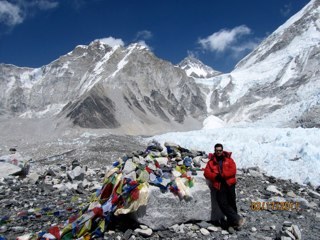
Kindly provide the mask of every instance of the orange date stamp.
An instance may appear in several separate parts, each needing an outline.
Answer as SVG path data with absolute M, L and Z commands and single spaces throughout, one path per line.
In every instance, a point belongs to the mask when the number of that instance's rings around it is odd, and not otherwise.
M 300 203 L 298 202 L 263 202 L 257 201 L 259 202 L 251 202 L 251 210 L 256 211 L 270 210 L 285 211 L 298 211 L 300 206 Z

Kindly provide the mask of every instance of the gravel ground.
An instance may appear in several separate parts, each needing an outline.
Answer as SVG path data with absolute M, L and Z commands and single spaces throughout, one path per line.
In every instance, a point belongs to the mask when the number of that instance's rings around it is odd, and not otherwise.
M 146 140 L 142 137 L 111 135 L 105 136 L 85 136 L 74 139 L 62 139 L 40 144 L 29 144 L 20 148 L 23 155 L 28 155 L 33 159 L 31 163 L 31 173 L 36 172 L 41 175 L 36 184 L 29 180 L 12 177 L 0 181 L 0 215 L 1 219 L 0 234 L 8 239 L 12 239 L 29 232 L 46 231 L 51 224 L 61 224 L 71 216 L 79 212 L 88 200 L 94 188 L 89 188 L 77 190 L 68 190 L 60 192 L 52 186 L 44 176 L 49 174 L 50 170 L 63 169 L 64 166 L 68 167 L 76 160 L 83 166 L 93 169 L 94 174 L 85 176 L 89 183 L 100 183 L 108 166 L 114 161 L 125 153 L 146 149 Z M 258 169 L 243 169 L 239 171 L 237 189 L 237 199 L 239 212 L 247 219 L 246 224 L 240 231 L 230 232 L 223 231 L 222 226 L 214 226 L 210 223 L 197 222 L 185 223 L 160 231 L 154 231 L 147 239 L 277 239 L 285 236 L 289 237 L 294 225 L 298 227 L 303 239 L 319 239 L 320 231 L 320 199 L 309 191 L 317 191 L 310 186 L 302 186 L 290 181 L 280 180 L 260 174 Z M 270 210 L 252 211 L 250 201 L 271 201 L 275 194 L 265 190 L 271 184 L 275 185 L 287 200 L 290 192 L 294 192 L 302 200 L 298 210 L 285 211 L 268 209 Z M 134 231 L 139 225 L 126 218 L 121 218 L 110 225 L 103 239 L 144 239 L 144 236 Z M 53 182 L 55 178 L 63 178 L 62 174 L 48 180 Z M 209 229 L 207 236 L 205 231 Z

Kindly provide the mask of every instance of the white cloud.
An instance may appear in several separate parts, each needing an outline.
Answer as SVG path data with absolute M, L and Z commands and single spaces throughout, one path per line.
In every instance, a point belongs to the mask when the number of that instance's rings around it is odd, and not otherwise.
M 144 31 L 139 31 L 136 35 L 136 40 L 139 39 L 147 40 L 152 38 L 153 36 L 152 32 L 148 30 L 142 30 Z
M 41 0 L 37 0 L 30 2 L 30 4 L 31 8 L 32 6 L 37 7 L 42 10 L 46 10 L 56 8 L 59 4 L 59 3 L 55 1 Z
M 8 26 L 14 26 L 23 22 L 27 16 L 31 14 L 31 16 L 34 12 L 39 11 L 47 10 L 55 8 L 59 5 L 58 1 L 50 0 L 18 0 L 13 2 L 15 3 L 11 3 L 6 0 L 0 0 L 0 23 L 2 23 Z
M 108 37 L 108 38 L 99 39 L 99 41 L 104 43 L 112 47 L 115 47 L 113 46 L 119 45 L 124 46 L 124 43 L 122 39 L 117 39 L 112 37 Z
M 222 52 L 226 50 L 226 49 L 230 49 L 235 45 L 237 45 L 237 43 L 240 37 L 250 34 L 251 32 L 250 28 L 244 25 L 241 25 L 230 30 L 228 29 L 223 29 L 203 39 L 199 39 L 198 43 L 200 44 L 203 49 L 215 52 Z
M 70 0 L 69 2 L 74 9 L 78 10 L 85 6 L 87 2 L 84 1 L 86 0 Z
M 23 19 L 21 10 L 19 7 L 19 6 L 12 4 L 6 1 L 0 1 L 0 23 L 2 23 L 9 26 L 13 26 L 15 25 L 23 22 Z
M 292 10 L 292 6 L 290 2 L 289 4 L 285 4 L 283 8 L 279 10 L 281 11 L 280 12 L 283 17 L 287 17 L 291 12 Z
M 199 52 L 190 50 L 187 50 L 187 56 L 197 58 L 199 58 Z

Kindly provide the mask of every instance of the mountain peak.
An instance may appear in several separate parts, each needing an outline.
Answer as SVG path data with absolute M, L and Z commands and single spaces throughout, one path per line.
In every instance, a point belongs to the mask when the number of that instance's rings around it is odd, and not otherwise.
M 273 60 L 275 55 L 282 55 L 287 57 L 294 58 L 313 48 L 317 48 L 319 44 L 320 32 L 320 22 L 319 18 L 320 14 L 320 1 L 311 1 L 301 10 L 294 15 L 289 19 L 268 37 L 252 52 L 244 58 L 236 65 L 236 69 L 243 68 L 248 68 L 269 58 Z
M 208 78 L 216 76 L 221 74 L 221 72 L 215 70 L 201 62 L 200 60 L 192 56 L 188 56 L 179 63 L 178 66 L 179 67 L 184 70 L 186 71 L 187 75 L 196 78 Z
M 141 43 L 133 43 L 129 45 L 128 48 L 129 49 L 136 49 L 141 50 L 145 49 L 149 50 L 148 46 L 145 45 Z

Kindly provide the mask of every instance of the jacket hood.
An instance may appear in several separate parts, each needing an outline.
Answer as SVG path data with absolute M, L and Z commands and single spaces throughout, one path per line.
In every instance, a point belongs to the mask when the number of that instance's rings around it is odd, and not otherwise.
M 223 151 L 223 156 L 227 158 L 231 158 L 232 152 Z M 211 160 L 217 161 L 216 158 L 215 154 L 213 153 L 209 153 L 208 159 L 209 158 Z
M 230 158 L 232 154 L 232 152 L 223 151 L 223 155 L 226 157 Z

